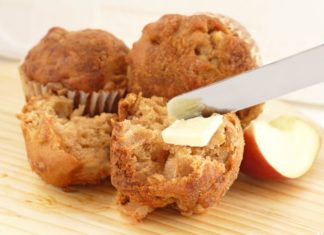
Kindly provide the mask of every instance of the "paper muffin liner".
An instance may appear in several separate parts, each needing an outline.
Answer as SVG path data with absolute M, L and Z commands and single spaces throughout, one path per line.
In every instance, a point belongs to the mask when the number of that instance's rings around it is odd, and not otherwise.
M 70 90 L 64 87 L 59 83 L 54 83 L 42 84 L 36 81 L 30 81 L 24 72 L 21 67 L 19 70 L 23 89 L 25 96 L 26 100 L 33 96 L 37 96 L 46 94 L 57 95 L 61 95 L 66 97 L 72 100 L 76 109 L 80 105 L 85 105 L 85 114 L 92 116 L 105 112 L 110 113 L 117 112 L 118 104 L 119 100 L 124 97 L 126 90 L 122 89 L 110 91 L 106 91 L 102 90 L 95 92 L 87 92 L 74 90 Z
M 233 32 L 238 35 L 238 37 L 245 41 L 250 47 L 250 49 L 252 57 L 255 61 L 257 66 L 261 66 L 262 64 L 259 47 L 251 35 L 244 26 L 239 23 L 239 22 L 232 18 L 221 14 L 215 13 L 206 12 L 202 12 L 200 13 L 195 13 L 197 14 L 201 14 L 216 18 L 219 20 L 225 25 Z

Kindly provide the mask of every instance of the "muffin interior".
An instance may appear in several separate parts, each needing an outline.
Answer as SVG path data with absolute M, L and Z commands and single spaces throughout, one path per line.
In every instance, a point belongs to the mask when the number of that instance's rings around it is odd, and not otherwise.
M 215 202 L 226 192 L 227 188 L 216 186 L 225 174 L 231 172 L 233 157 L 240 163 L 242 155 L 241 148 L 243 144 L 242 134 L 238 119 L 232 116 L 226 116 L 223 123 L 214 135 L 208 145 L 204 147 L 198 147 L 180 146 L 164 143 L 160 132 L 174 121 L 167 116 L 164 99 L 156 97 L 149 99 L 130 95 L 120 103 L 119 112 L 120 122 L 115 124 L 112 137 L 112 183 L 120 193 L 119 202 L 128 208 L 127 213 L 138 219 L 138 215 L 129 209 L 127 204 L 131 203 L 131 208 L 141 208 L 133 205 L 137 204 L 151 208 L 162 207 L 168 205 L 174 205 L 183 213 L 189 213 L 197 212 Z M 239 168 L 235 166 L 235 178 Z M 232 183 L 232 179 L 228 179 Z
M 207 147 L 200 147 L 178 146 L 164 143 L 160 133 L 174 121 L 167 115 L 165 99 L 154 97 L 151 99 L 142 99 L 132 107 L 135 110 L 130 110 L 131 112 L 124 122 L 123 130 L 125 135 L 123 144 L 126 146 L 131 146 L 134 156 L 136 156 L 136 161 L 139 177 L 145 181 L 150 176 L 160 175 L 168 179 L 186 176 L 190 174 L 193 170 L 197 161 L 203 161 L 207 160 L 225 163 L 230 153 L 226 145 L 226 131 L 224 122 L 214 136 Z
M 73 109 L 73 102 L 65 97 L 55 96 L 48 96 L 44 98 L 35 97 L 30 100 L 24 108 L 20 118 L 24 124 L 24 129 L 29 131 L 24 131 L 31 142 L 36 143 L 40 146 L 49 146 L 50 151 L 62 150 L 66 153 L 69 154 L 78 161 L 78 170 L 73 173 L 73 184 L 78 184 L 91 183 L 92 180 L 96 181 L 100 178 L 106 178 L 110 173 L 110 164 L 109 160 L 110 144 L 110 137 L 112 130 L 111 119 L 115 118 L 115 114 L 102 113 L 100 116 L 91 117 L 83 116 L 84 106 L 81 106 L 77 109 Z M 52 159 L 46 156 L 46 152 L 38 153 L 42 162 L 31 162 L 34 169 L 41 172 L 47 167 L 47 163 L 50 168 Z M 59 159 L 61 157 L 59 153 L 55 158 Z M 34 155 L 29 157 L 32 159 L 33 157 L 40 158 Z
M 104 151 L 109 151 L 109 145 L 106 143 L 110 141 L 110 134 L 112 130 L 109 119 L 115 116 L 112 114 L 104 114 L 91 118 L 83 116 L 84 106 L 81 106 L 77 109 L 73 110 L 73 106 L 72 101 L 63 97 L 52 96 L 46 100 L 36 100 L 32 104 L 27 106 L 24 110 L 24 119 L 29 126 L 36 131 L 41 131 L 40 126 L 42 121 L 47 117 L 53 126 L 55 132 L 62 137 L 64 146 L 65 149 L 80 159 L 84 158 L 89 154 L 94 154 L 99 149 L 103 149 L 108 148 Z

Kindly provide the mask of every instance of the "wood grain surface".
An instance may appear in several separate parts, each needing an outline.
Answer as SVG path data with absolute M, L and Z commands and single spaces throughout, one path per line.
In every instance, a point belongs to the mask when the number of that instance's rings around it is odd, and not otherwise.
M 275 182 L 260 181 L 241 175 L 219 205 L 211 208 L 207 214 L 185 217 L 170 209 L 157 210 L 141 223 L 136 223 L 120 213 L 115 204 L 115 191 L 109 182 L 99 186 L 75 188 L 72 192 L 66 192 L 46 184 L 30 169 L 25 152 L 24 143 L 18 121 L 15 116 L 20 110 L 24 102 L 17 70 L 17 63 L 0 61 L 0 234 L 324 234 L 324 154 L 323 150 L 310 171 L 300 179 Z

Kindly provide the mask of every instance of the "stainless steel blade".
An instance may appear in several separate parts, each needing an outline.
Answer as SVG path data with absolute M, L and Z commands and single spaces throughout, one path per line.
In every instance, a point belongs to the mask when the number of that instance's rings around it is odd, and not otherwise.
M 208 107 L 212 107 L 221 111 L 237 111 L 269 100 L 296 90 L 304 88 L 317 83 L 324 82 L 324 44 L 281 60 L 227 79 L 180 95 L 172 99 L 169 103 L 178 100 L 199 100 Z

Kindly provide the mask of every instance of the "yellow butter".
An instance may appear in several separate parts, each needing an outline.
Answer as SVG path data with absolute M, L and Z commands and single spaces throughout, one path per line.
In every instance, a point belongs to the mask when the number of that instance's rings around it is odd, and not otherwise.
M 189 146 L 196 147 L 200 147 L 207 146 L 210 140 L 219 127 L 223 121 L 223 115 L 214 115 L 207 118 L 201 117 L 202 116 L 184 120 L 185 119 L 177 120 L 171 125 L 167 128 L 162 131 L 162 137 L 164 142 L 170 144 Z
M 189 98 L 185 99 L 175 97 L 175 98 L 171 99 L 167 104 L 167 109 L 169 116 L 170 116 L 177 119 L 187 119 L 195 117 L 200 116 L 205 107 L 205 106 L 201 101 L 199 98 Z

